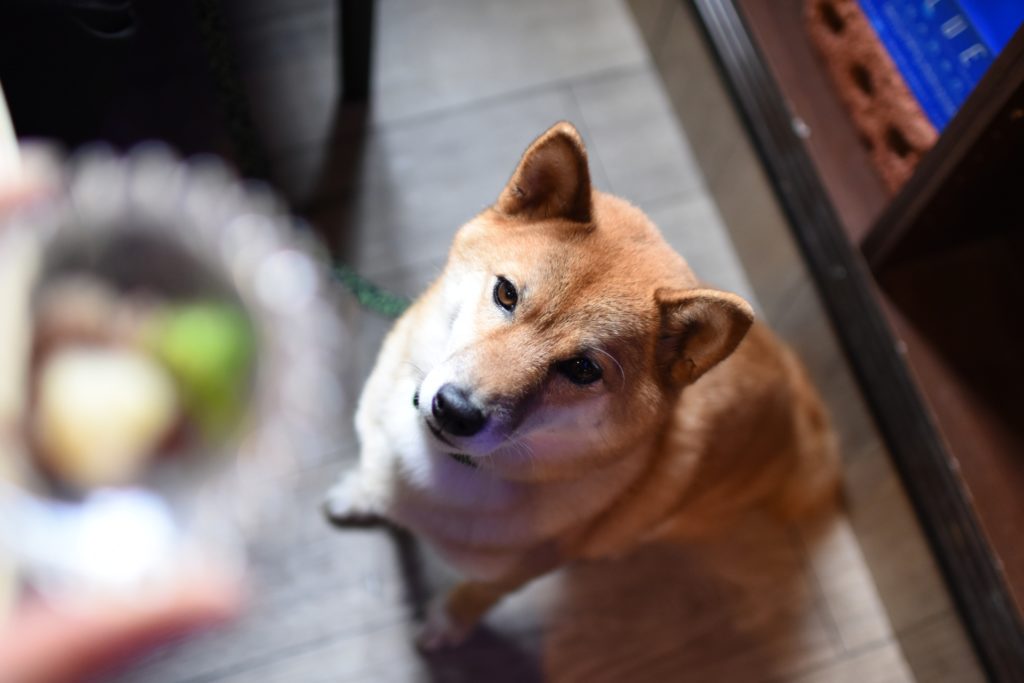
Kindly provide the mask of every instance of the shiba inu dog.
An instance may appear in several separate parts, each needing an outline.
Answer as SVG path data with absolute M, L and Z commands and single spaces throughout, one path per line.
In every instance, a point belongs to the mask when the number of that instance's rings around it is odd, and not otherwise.
M 591 188 L 585 147 L 575 127 L 565 122 L 554 125 L 528 148 L 496 203 L 458 230 L 443 274 L 393 326 L 361 397 L 355 421 L 361 445 L 359 463 L 327 494 L 326 513 L 342 525 L 381 517 L 419 534 L 465 575 L 465 581 L 432 607 L 419 642 L 426 649 L 457 644 L 502 595 L 568 561 L 622 555 L 641 542 L 664 536 L 709 533 L 758 505 L 792 518 L 828 501 L 838 488 L 838 455 L 826 412 L 797 359 L 754 316 L 751 306 L 739 296 L 705 287 L 639 208 Z

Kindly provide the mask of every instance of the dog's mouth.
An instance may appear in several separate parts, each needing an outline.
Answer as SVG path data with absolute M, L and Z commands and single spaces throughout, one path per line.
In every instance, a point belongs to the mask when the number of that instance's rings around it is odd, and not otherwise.
M 452 459 L 460 464 L 475 468 L 479 466 L 471 456 L 463 453 L 453 452 L 448 452 L 447 455 Z M 439 429 L 432 424 L 429 420 L 425 419 L 424 421 L 431 432 L 439 441 L 448 446 L 455 448 L 455 445 L 450 442 Z
M 437 439 L 443 443 L 448 446 L 454 447 L 456 446 L 446 438 L 441 430 L 431 423 L 430 419 L 424 419 L 424 421 L 431 432 Z
M 471 456 L 465 454 L 451 452 L 446 454 L 455 461 L 463 465 L 473 468 L 477 468 L 478 466 L 477 462 L 472 459 Z

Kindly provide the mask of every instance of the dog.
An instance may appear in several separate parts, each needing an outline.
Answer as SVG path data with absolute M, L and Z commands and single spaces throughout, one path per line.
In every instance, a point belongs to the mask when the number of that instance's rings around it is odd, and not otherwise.
M 696 537 L 719 530 L 752 508 L 765 508 L 790 520 L 824 505 L 838 493 L 839 457 L 826 410 L 798 360 L 754 315 L 751 305 L 737 295 L 705 287 L 642 211 L 624 200 L 592 189 L 584 143 L 573 125 L 561 121 L 531 143 L 496 202 L 458 230 L 442 274 L 397 321 L 387 337 L 359 401 L 355 422 L 361 448 L 358 463 L 329 492 L 324 506 L 329 519 L 344 525 L 383 519 L 409 530 L 427 541 L 466 578 L 430 608 L 418 642 L 426 650 L 459 644 L 499 598 L 543 574 L 572 561 L 621 556 L 643 542 L 665 537 Z

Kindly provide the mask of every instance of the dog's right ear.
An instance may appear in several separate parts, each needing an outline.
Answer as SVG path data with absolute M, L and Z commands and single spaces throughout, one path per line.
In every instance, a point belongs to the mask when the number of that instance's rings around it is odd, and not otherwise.
M 693 382 L 733 352 L 746 334 L 755 319 L 751 305 L 737 295 L 710 289 L 675 290 L 660 289 L 654 294 L 662 317 L 656 352 L 661 375 L 677 386 L 684 386 Z
M 530 145 L 522 157 L 514 173 L 495 204 L 497 210 L 506 215 L 536 220 L 554 218 L 561 218 L 580 223 L 589 223 L 591 219 L 591 186 L 586 151 L 581 137 L 573 125 L 564 121 L 554 125 Z

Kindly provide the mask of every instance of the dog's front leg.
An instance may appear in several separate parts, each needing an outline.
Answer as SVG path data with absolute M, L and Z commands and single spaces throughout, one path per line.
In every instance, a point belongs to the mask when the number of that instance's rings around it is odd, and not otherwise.
M 328 492 L 323 505 L 324 514 L 332 524 L 345 527 L 374 525 L 383 523 L 389 518 L 390 504 L 394 489 L 394 460 L 388 455 L 382 440 L 372 437 L 365 440 L 357 465 L 345 472 L 339 480 Z
M 504 597 L 559 566 L 565 558 L 557 547 L 553 545 L 535 550 L 516 564 L 517 568 L 498 580 L 468 580 L 458 583 L 447 593 L 432 601 L 428 607 L 426 618 L 417 637 L 417 644 L 423 651 L 433 651 L 461 644 L 471 633 L 486 613 Z
M 417 644 L 423 651 L 434 651 L 461 644 L 470 635 L 486 612 L 505 596 L 523 586 L 537 575 L 519 576 L 510 579 L 490 582 L 469 580 L 459 583 L 446 594 L 432 601 L 429 605 L 425 621 L 421 628 L 417 638 Z
M 360 444 L 360 453 L 356 465 L 344 473 L 338 482 L 328 492 L 322 508 L 329 522 L 338 526 L 362 526 L 378 524 L 386 520 L 389 516 L 391 502 L 395 489 L 396 460 L 386 435 L 387 431 L 380 415 L 389 411 L 394 368 L 386 363 L 379 363 L 372 373 L 363 392 L 355 418 L 356 433 Z
M 380 488 L 367 473 L 357 466 L 344 474 L 342 478 L 329 490 L 323 505 L 324 514 L 332 524 L 343 527 L 368 526 L 384 523 L 387 517 L 387 507 L 379 493 Z

